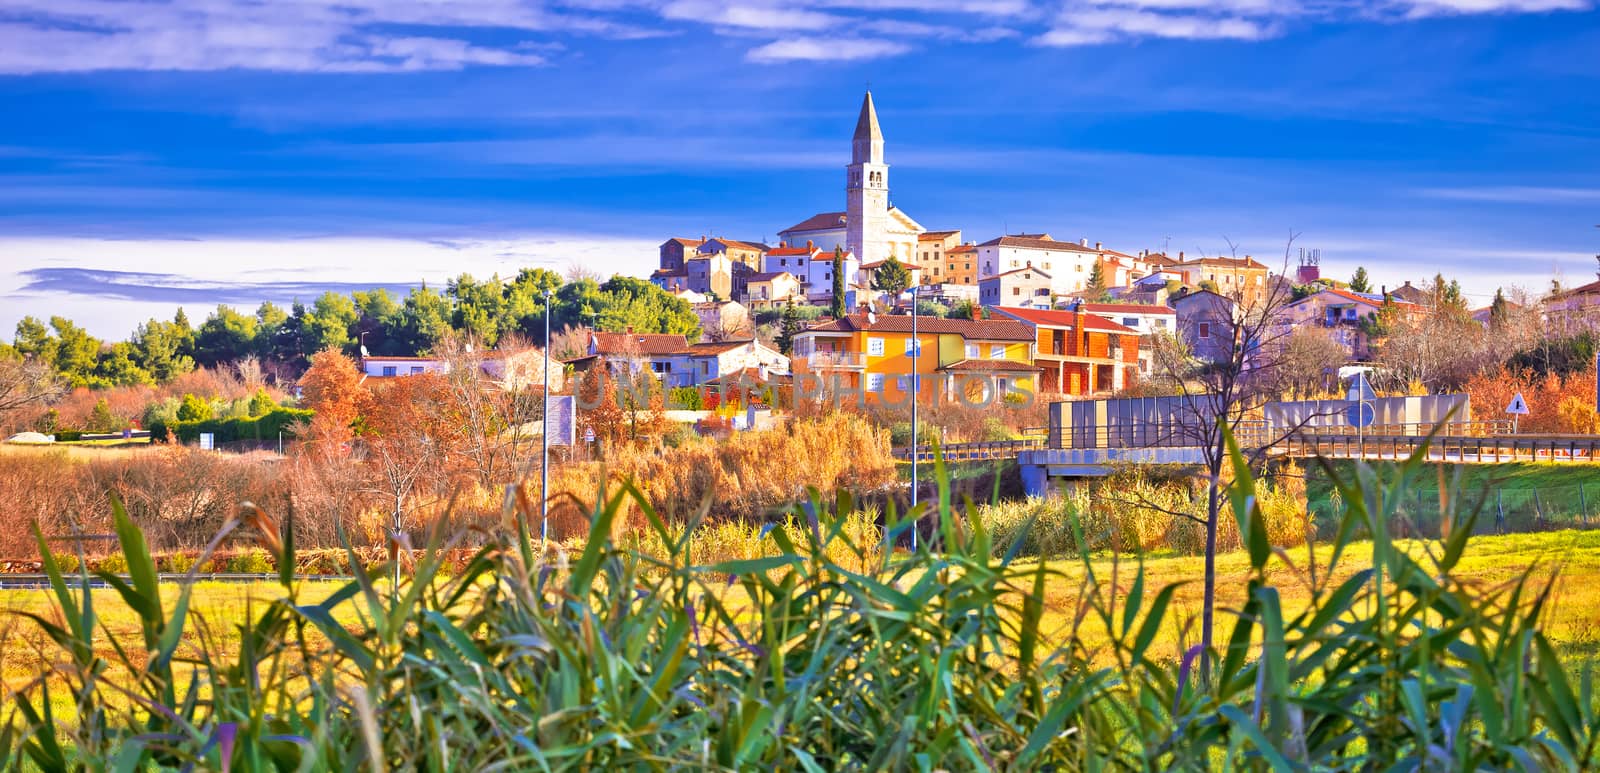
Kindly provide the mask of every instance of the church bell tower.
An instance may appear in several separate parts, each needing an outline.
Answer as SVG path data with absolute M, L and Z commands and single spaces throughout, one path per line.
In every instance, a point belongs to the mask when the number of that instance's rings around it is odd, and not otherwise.
M 864 263 L 882 260 L 889 256 L 887 235 L 888 223 L 888 166 L 883 159 L 883 138 L 870 90 L 865 95 L 852 141 L 852 162 L 847 168 L 847 198 L 846 247 Z

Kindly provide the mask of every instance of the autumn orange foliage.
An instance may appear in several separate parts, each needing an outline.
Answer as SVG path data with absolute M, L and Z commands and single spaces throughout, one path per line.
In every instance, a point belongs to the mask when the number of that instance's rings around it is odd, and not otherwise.
M 1592 434 L 1600 430 L 1595 409 L 1596 374 L 1593 368 L 1563 377 L 1557 374 L 1544 375 L 1503 366 L 1497 370 L 1476 376 L 1468 381 L 1464 390 L 1470 397 L 1475 418 L 1490 419 L 1507 418 L 1504 411 L 1516 394 L 1522 394 L 1529 408 L 1529 414 L 1518 419 L 1518 430 L 1523 433 Z

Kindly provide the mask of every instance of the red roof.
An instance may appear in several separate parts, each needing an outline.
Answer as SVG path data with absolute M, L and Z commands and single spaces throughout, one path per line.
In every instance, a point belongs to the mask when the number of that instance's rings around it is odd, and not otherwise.
M 1115 303 L 1085 303 L 1082 308 L 1085 312 L 1092 313 L 1152 314 L 1175 315 L 1175 311 L 1169 307 L 1149 304 Z
M 1331 287 L 1327 287 L 1312 295 L 1308 299 L 1322 293 L 1328 293 L 1353 302 L 1375 307 L 1382 307 L 1383 300 L 1368 298 L 1353 292 Z M 1408 307 L 1421 308 L 1416 304 L 1394 298 L 1391 293 L 1390 302 L 1399 307 Z
M 847 212 L 827 212 L 817 214 L 779 233 L 802 231 L 829 230 L 845 226 Z
M 752 282 L 757 282 L 770 281 L 784 275 L 788 275 L 794 278 L 793 275 L 786 271 L 776 271 L 774 272 L 767 272 L 751 274 L 747 277 L 747 281 Z
M 945 370 L 984 371 L 1023 371 L 1036 372 L 1041 370 L 1041 368 L 1025 363 L 1006 360 L 963 360 L 944 367 Z
M 1033 333 L 1022 323 L 1008 319 L 975 320 L 928 317 L 917 317 L 918 334 L 956 334 L 968 339 L 983 340 L 1033 341 Z M 811 326 L 806 332 L 850 332 L 859 331 L 909 333 L 912 329 L 912 317 L 908 315 L 875 315 L 871 322 L 866 314 L 850 314 L 843 318 Z
M 1072 311 L 1056 310 L 1028 309 L 1017 307 L 990 307 L 998 312 L 1037 326 L 1074 328 L 1077 315 Z M 1132 335 L 1139 335 L 1136 331 L 1093 313 L 1082 313 L 1083 328 Z
M 675 237 L 668 240 L 668 243 L 676 242 L 681 245 L 691 247 L 696 247 L 703 243 L 704 239 L 695 239 L 689 238 Z
M 767 246 L 763 244 L 720 237 L 714 237 L 708 241 L 718 242 L 730 248 L 743 249 L 764 252 L 768 250 Z
M 932 241 L 941 240 L 959 234 L 960 230 L 948 230 L 944 231 L 926 231 L 919 235 L 919 241 Z
M 975 252 L 977 248 L 976 245 L 966 244 L 953 247 L 946 251 L 946 255 L 954 255 L 958 253 Z
M 717 342 L 704 342 L 694 344 L 688 347 L 689 353 L 693 355 L 716 355 L 744 347 L 752 343 L 748 338 L 744 340 L 733 340 Z
M 597 354 L 634 353 L 645 355 L 670 354 L 685 352 L 688 348 L 687 340 L 684 335 L 668 334 L 648 334 L 595 332 L 593 334 Z
M 1050 278 L 1050 273 L 1033 266 L 1026 266 L 995 274 L 984 278 L 983 281 L 990 279 L 1007 276 L 1022 272 L 1031 272 L 1036 273 L 1046 278 Z
M 860 265 L 860 269 L 874 269 L 887 263 L 889 259 L 885 259 Z M 909 262 L 896 260 L 908 271 L 920 271 L 921 267 Z
M 1017 247 L 1032 249 L 1070 251 L 1097 254 L 1101 251 L 1072 242 L 1063 242 L 1045 238 L 1035 238 L 1032 234 L 1022 236 L 1003 236 L 983 243 L 978 246 L 994 246 Z
M 767 252 L 767 256 L 813 256 L 821 252 L 820 248 L 812 247 L 807 247 L 782 246 L 771 249 Z
M 1213 266 L 1236 269 L 1267 269 L 1266 265 L 1259 262 L 1247 256 L 1243 258 L 1205 257 L 1187 260 L 1177 265 L 1182 266 Z

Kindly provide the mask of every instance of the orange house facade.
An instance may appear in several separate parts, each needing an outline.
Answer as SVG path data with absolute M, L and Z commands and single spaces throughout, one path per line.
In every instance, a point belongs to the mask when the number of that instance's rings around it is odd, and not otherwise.
M 1034 365 L 1033 334 L 1026 326 L 1012 319 L 975 320 L 917 317 L 917 334 L 913 337 L 911 315 L 853 314 L 812 327 L 796 335 L 790 361 L 797 395 L 872 404 L 908 404 L 913 391 L 920 402 L 960 399 L 972 404 L 991 404 L 1003 399 L 1029 399 L 1038 391 L 1038 367 Z
M 1034 364 L 1041 369 L 1040 393 L 1073 397 L 1111 394 L 1126 389 L 1137 377 L 1140 334 L 1136 331 L 1095 314 L 1073 311 L 995 307 L 989 310 L 998 318 L 1010 318 L 1028 327 L 1036 350 Z

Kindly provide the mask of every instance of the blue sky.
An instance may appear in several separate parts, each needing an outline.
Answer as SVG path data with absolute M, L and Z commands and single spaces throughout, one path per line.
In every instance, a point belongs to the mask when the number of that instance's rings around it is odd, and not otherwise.
M 1325 273 L 1346 277 L 1359 264 L 1391 286 L 1444 271 L 1484 301 L 1500 285 L 1542 288 L 1559 272 L 1569 284 L 1593 280 L 1600 225 L 1600 18 L 1589 0 L 948 0 L 810 0 L 803 2 L 581 0 L 577 2 L 354 0 L 339 2 L 8 0 L 0 20 L 0 331 L 25 314 L 64 313 L 113 338 L 181 303 L 198 319 L 215 301 L 308 298 L 321 287 L 392 286 L 541 265 L 648 274 L 661 239 L 708 234 L 765 239 L 815 212 L 843 208 L 843 167 L 862 89 L 873 88 L 886 136 L 893 201 L 931 229 L 961 228 L 971 240 L 1026 230 L 1138 249 L 1249 253 L 1277 266 L 1290 233 L 1324 255 Z

